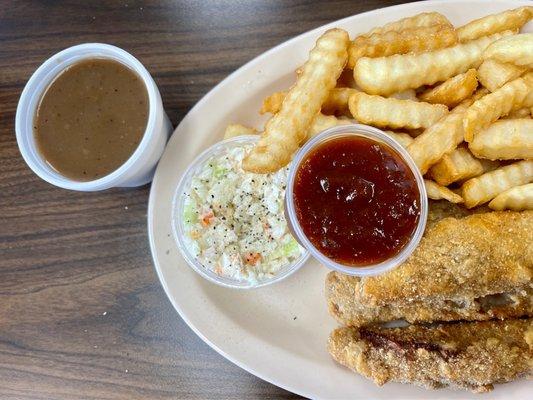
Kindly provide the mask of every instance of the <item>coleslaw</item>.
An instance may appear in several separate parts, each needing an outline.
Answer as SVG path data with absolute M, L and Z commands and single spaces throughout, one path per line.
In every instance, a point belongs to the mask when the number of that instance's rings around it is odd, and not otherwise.
M 229 149 L 223 154 L 214 155 L 205 162 L 196 175 L 192 178 L 190 187 L 183 194 L 185 198 L 182 216 L 185 228 L 185 243 L 188 249 L 203 266 L 219 275 L 242 281 L 257 283 L 271 278 L 284 267 L 299 258 L 305 251 L 293 237 L 289 231 L 284 214 L 284 198 L 288 168 L 284 168 L 274 174 L 255 174 L 244 171 L 241 166 L 243 158 L 253 145 L 244 145 Z

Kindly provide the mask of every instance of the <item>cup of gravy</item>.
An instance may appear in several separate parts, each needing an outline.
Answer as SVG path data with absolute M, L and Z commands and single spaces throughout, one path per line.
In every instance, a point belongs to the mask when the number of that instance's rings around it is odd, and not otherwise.
M 151 76 L 138 60 L 125 51 L 114 46 L 103 44 L 83 44 L 66 49 L 50 58 L 33 74 L 23 91 L 18 105 L 16 119 L 16 131 L 19 148 L 26 162 L 35 173 L 45 180 L 62 188 L 84 191 L 102 190 L 113 187 L 126 187 L 139 186 L 150 182 L 172 127 L 163 107 L 160 94 Z

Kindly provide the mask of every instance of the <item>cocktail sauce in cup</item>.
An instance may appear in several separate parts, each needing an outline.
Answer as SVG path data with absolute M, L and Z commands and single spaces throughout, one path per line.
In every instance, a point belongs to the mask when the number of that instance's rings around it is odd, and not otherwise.
M 285 199 L 287 219 L 295 237 L 316 259 L 329 268 L 346 274 L 362 276 L 381 274 L 399 265 L 410 256 L 418 244 L 424 231 L 427 217 L 428 202 L 423 179 L 417 167 L 407 152 L 397 141 L 378 129 L 363 125 L 353 124 L 328 129 L 307 142 L 294 157 L 289 172 Z

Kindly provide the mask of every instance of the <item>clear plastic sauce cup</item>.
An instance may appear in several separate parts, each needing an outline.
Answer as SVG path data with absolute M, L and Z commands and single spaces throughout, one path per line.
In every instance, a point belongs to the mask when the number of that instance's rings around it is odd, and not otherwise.
M 286 218 L 295 238 L 308 250 L 313 257 L 330 269 L 350 275 L 365 276 L 381 274 L 401 264 L 410 256 L 420 241 L 426 225 L 428 206 L 427 196 L 423 178 L 408 152 L 395 140 L 380 130 L 369 126 L 357 124 L 353 124 L 335 127 L 322 132 L 310 140 L 298 151 L 293 160 L 289 172 L 285 197 L 285 206 Z M 348 136 L 360 136 L 386 145 L 396 152 L 412 172 L 418 189 L 420 209 L 417 224 L 408 242 L 392 257 L 375 264 L 359 265 L 352 266 L 339 263 L 323 254 L 309 239 L 304 232 L 297 216 L 294 199 L 294 188 L 296 175 L 302 162 L 320 145 L 330 140 Z
M 206 279 L 221 286 L 240 289 L 248 289 L 262 287 L 280 281 L 295 272 L 306 262 L 309 257 L 309 253 L 305 250 L 296 260 L 284 266 L 270 278 L 256 282 L 250 282 L 242 280 L 237 280 L 226 276 L 220 275 L 202 265 L 189 248 L 185 239 L 187 234 L 183 217 L 186 195 L 190 190 L 193 177 L 199 173 L 207 162 L 214 156 L 223 154 L 232 148 L 255 143 L 259 140 L 259 136 L 244 135 L 222 141 L 217 143 L 203 152 L 195 159 L 184 173 L 177 187 L 173 198 L 172 211 L 172 223 L 174 239 L 181 254 L 189 266 L 200 275 Z

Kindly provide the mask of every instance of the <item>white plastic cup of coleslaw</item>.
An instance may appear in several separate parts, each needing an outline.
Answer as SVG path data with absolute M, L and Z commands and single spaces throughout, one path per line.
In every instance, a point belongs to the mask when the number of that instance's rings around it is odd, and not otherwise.
M 246 173 L 236 166 L 246 150 L 258 141 L 258 136 L 242 135 L 216 143 L 198 156 L 184 173 L 175 191 L 172 207 L 172 223 L 175 242 L 187 264 L 202 277 L 216 284 L 231 288 L 246 289 L 262 287 L 285 279 L 301 267 L 309 257 L 309 253 L 293 237 L 285 220 L 284 197 L 288 168 L 268 175 Z

